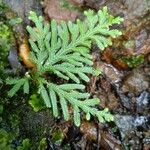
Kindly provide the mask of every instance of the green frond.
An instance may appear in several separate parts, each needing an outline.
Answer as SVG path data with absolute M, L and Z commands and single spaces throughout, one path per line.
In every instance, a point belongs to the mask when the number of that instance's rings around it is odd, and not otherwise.
M 52 106 L 52 109 L 54 117 L 58 117 L 58 113 L 59 115 L 58 111 L 57 100 L 56 94 L 52 88 L 50 86 L 49 88 L 49 92 Z
M 47 83 L 48 89 L 45 89 L 44 89 L 46 93 L 49 89 L 49 93 L 50 97 L 46 99 L 52 104 L 52 108 L 53 114 L 57 118 L 59 114 L 58 109 L 58 104 L 60 104 L 62 113 L 63 113 L 64 119 L 67 120 L 70 118 L 69 110 L 69 106 L 73 108 L 73 119 L 76 125 L 79 126 L 80 124 L 81 117 L 80 114 L 81 111 L 85 112 L 86 118 L 88 120 L 90 119 L 91 115 L 97 117 L 102 123 L 105 119 L 107 121 L 111 121 L 113 120 L 113 116 L 109 113 L 108 109 L 105 109 L 101 111 L 93 107 L 99 104 L 99 99 L 95 98 L 96 99 L 88 99 L 90 95 L 87 93 L 85 93 L 77 91 L 78 90 L 84 89 L 85 88 L 83 85 L 79 84 L 66 84 L 58 85 L 51 83 Z M 77 90 L 75 91 L 73 90 Z
M 6 84 L 11 85 L 13 85 L 13 87 L 8 93 L 9 96 L 12 97 L 19 91 L 22 86 L 23 88 L 24 93 L 29 94 L 29 82 L 28 78 L 24 77 L 26 78 L 16 79 L 9 78 L 6 80 Z
M 81 120 L 80 112 L 84 112 L 86 119 L 89 120 L 92 116 L 97 117 L 99 121 L 112 121 L 113 117 L 107 109 L 101 110 L 95 107 L 99 104 L 99 99 L 95 98 L 90 100 L 90 94 L 85 92 L 85 86 L 81 84 L 81 81 L 89 82 L 89 74 L 97 76 L 102 72 L 98 69 L 95 69 L 92 67 L 93 63 L 92 59 L 92 55 L 90 54 L 90 50 L 92 43 L 96 43 L 100 50 L 104 50 L 108 46 L 112 45 L 111 39 L 121 35 L 121 32 L 115 29 L 112 29 L 112 25 L 116 24 L 120 24 L 123 20 L 122 18 L 109 15 L 107 7 L 105 7 L 96 13 L 94 11 L 90 10 L 84 12 L 86 17 L 84 21 L 78 19 L 75 23 L 62 21 L 59 26 L 55 20 L 53 20 L 49 23 L 44 21 L 43 17 L 35 15 L 37 14 L 31 11 L 30 14 L 29 19 L 34 23 L 35 27 L 27 26 L 27 31 L 29 32 L 30 36 L 29 42 L 31 46 L 30 58 L 36 66 L 36 71 L 31 71 L 32 81 L 33 79 L 39 88 L 38 92 L 41 96 L 47 108 L 52 109 L 54 117 L 58 117 L 60 114 L 60 110 L 63 115 L 65 120 L 68 120 L 73 117 L 74 123 L 79 127 Z M 26 75 L 23 79 L 15 79 L 7 80 L 7 84 L 14 86 L 8 93 L 12 97 L 22 86 L 24 93 L 29 93 L 29 79 Z M 51 82 L 51 74 L 68 81 L 68 83 L 59 85 Z M 69 113 L 70 108 L 72 108 L 72 114 Z
M 40 85 L 39 89 L 39 93 L 40 93 L 46 105 L 46 107 L 50 108 L 51 106 L 50 97 L 49 99 L 49 94 L 46 89 L 43 85 Z
M 51 21 L 50 25 L 49 25 L 43 21 L 42 17 L 38 17 L 35 13 L 31 12 L 29 19 L 35 23 L 35 27 L 33 28 L 28 26 L 27 29 L 31 36 L 29 41 L 33 50 L 35 54 L 34 61 L 37 65 L 37 66 L 42 65 L 37 69 L 43 68 L 47 71 L 52 72 L 64 79 L 68 79 L 69 78 L 78 83 L 81 79 L 87 82 L 89 81 L 88 77 L 82 72 L 77 74 L 64 65 L 65 63 L 69 63 L 73 65 L 72 69 L 73 67 L 78 73 L 81 69 L 76 67 L 90 66 L 89 67 L 93 65 L 89 51 L 92 42 L 95 42 L 102 51 L 108 46 L 113 44 L 110 37 L 116 37 L 122 34 L 121 32 L 115 29 L 109 29 L 114 24 L 119 24 L 123 19 L 119 17 L 114 17 L 108 14 L 107 6 L 102 9 L 103 10 L 99 10 L 97 14 L 91 10 L 85 11 L 84 13 L 86 17 L 85 22 L 78 19 L 76 23 L 62 21 L 58 26 L 55 20 Z M 92 74 L 92 71 L 91 71 L 85 73 L 88 73 Z
M 79 108 L 75 105 L 73 108 L 73 116 L 74 122 L 76 126 L 80 126 L 81 119 L 80 118 L 80 112 Z
M 25 80 L 23 87 L 23 89 L 24 93 L 29 94 L 29 81 L 27 80 Z

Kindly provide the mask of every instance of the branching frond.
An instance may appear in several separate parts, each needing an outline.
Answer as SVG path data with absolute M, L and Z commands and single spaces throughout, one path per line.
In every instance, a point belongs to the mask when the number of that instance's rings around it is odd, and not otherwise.
M 77 91 L 78 90 L 82 90 L 85 88 L 84 85 L 80 84 L 66 84 L 58 85 L 51 83 L 50 83 L 46 85 L 47 89 L 45 88 L 43 100 L 45 97 L 52 106 L 53 114 L 56 117 L 58 117 L 59 113 L 58 105 L 60 102 L 60 104 L 64 118 L 65 120 L 69 120 L 70 116 L 69 111 L 69 106 L 71 106 L 73 110 L 73 118 L 76 125 L 79 126 L 80 124 L 80 112 L 83 111 L 86 115 L 86 119 L 90 121 L 91 115 L 96 117 L 100 120 L 98 121 L 104 122 L 104 120 L 108 121 L 112 121 L 113 119 L 112 115 L 108 112 L 108 109 L 105 109 L 101 111 L 93 107 L 97 105 L 98 105 L 100 101 L 97 98 L 93 99 L 89 99 L 89 93 L 85 93 Z M 49 107 L 49 106 L 46 102 L 47 107 Z M 43 93 L 41 93 L 42 94 L 43 96 Z
M 107 6 L 102 9 L 103 10 L 99 10 L 97 14 L 90 10 L 84 12 L 86 18 L 84 21 L 78 20 L 74 23 L 70 22 L 61 22 L 58 26 L 57 21 L 53 20 L 49 23 L 44 21 L 43 17 L 38 17 L 35 12 L 30 12 L 29 18 L 35 25 L 35 27 L 27 26 L 27 30 L 30 35 L 29 41 L 31 46 L 30 59 L 36 65 L 36 70 L 30 72 L 32 80 L 36 81 L 38 88 L 38 92 L 41 96 L 47 108 L 51 108 L 55 117 L 58 117 L 60 113 L 58 105 L 60 106 L 65 120 L 68 120 L 70 117 L 69 108 L 73 109 L 73 120 L 78 127 L 80 124 L 80 111 L 84 112 L 88 121 L 93 115 L 103 122 L 104 120 L 109 121 L 113 120 L 112 115 L 108 111 L 108 109 L 100 110 L 94 106 L 99 104 L 99 99 L 89 99 L 90 96 L 89 93 L 85 93 L 85 87 L 81 81 L 88 82 L 89 78 L 88 74 L 99 75 L 100 71 L 97 70 L 92 67 L 93 63 L 92 61 L 92 57 L 89 51 L 92 43 L 96 43 L 100 50 L 104 50 L 107 46 L 112 45 L 111 39 L 121 35 L 121 32 L 115 29 L 112 29 L 112 25 L 119 24 L 123 19 L 119 17 L 114 17 L 108 14 Z M 24 93 L 29 93 L 29 85 L 28 78 L 24 78 L 20 79 L 7 80 L 7 84 L 14 85 L 12 89 L 9 91 L 9 95 L 12 96 L 23 86 Z M 49 75 L 53 74 L 62 79 L 68 80 L 68 83 L 59 85 L 57 85 L 57 82 L 53 84 Z
M 6 81 L 6 84 L 11 85 L 13 85 L 13 87 L 8 93 L 9 96 L 11 97 L 15 95 L 15 93 L 17 93 L 22 86 L 23 88 L 23 92 L 27 94 L 29 94 L 29 82 L 28 78 L 24 77 L 26 78 L 16 79 L 12 79 L 8 78 Z
M 89 81 L 89 78 L 85 75 L 88 73 L 92 74 L 95 71 L 91 67 L 93 64 L 91 55 L 89 55 L 89 49 L 91 46 L 91 42 L 95 42 L 101 50 L 108 46 L 112 44 L 110 37 L 116 37 L 122 34 L 121 32 L 115 29 L 109 29 L 114 24 L 119 24 L 123 19 L 119 17 L 114 17 L 108 14 L 107 7 L 104 7 L 103 10 L 99 10 L 96 15 L 92 10 L 87 11 L 84 13 L 86 17 L 85 21 L 77 20 L 76 24 L 69 21 L 68 23 L 62 21 L 60 25 L 57 25 L 56 21 L 52 20 L 50 24 L 43 21 L 43 17 L 37 17 L 35 13 L 31 11 L 29 19 L 35 23 L 35 27 L 33 28 L 28 25 L 27 29 L 30 34 L 31 38 L 29 40 L 33 51 L 31 57 L 32 61 L 33 59 L 35 64 L 36 63 L 38 67 L 38 71 L 42 73 L 46 71 L 52 72 L 58 76 L 67 80 L 71 79 L 77 83 L 79 83 L 80 79 L 85 81 Z

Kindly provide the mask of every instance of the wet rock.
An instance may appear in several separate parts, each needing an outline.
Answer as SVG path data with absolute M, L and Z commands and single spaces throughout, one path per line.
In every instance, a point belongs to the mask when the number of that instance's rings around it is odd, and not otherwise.
M 125 142 L 128 146 L 130 149 L 139 150 L 143 149 L 142 148 L 141 138 L 135 133 L 133 133 L 129 136 L 131 137 L 127 140 L 129 140 L 128 143 Z
M 147 39 L 148 37 L 146 30 L 141 30 L 139 34 L 136 38 L 135 43 L 137 51 L 138 51 Z
M 143 72 L 144 71 L 135 69 L 134 71 L 129 74 L 129 75 L 124 78 L 123 87 L 122 85 L 122 90 L 124 93 L 127 92 L 136 94 L 140 93 L 145 90 L 149 88 L 149 80 Z
M 109 79 L 111 83 L 116 83 L 120 82 L 123 75 L 122 74 L 122 73 L 110 64 L 101 63 L 100 66 L 100 68 L 105 76 Z
M 97 127 L 95 124 L 87 122 L 83 122 L 81 125 L 80 130 L 83 135 L 84 133 L 84 135 L 88 140 L 97 141 L 98 136 L 100 140 L 99 143 L 101 145 L 99 146 L 105 150 L 123 150 L 123 148 L 120 141 L 118 140 L 109 133 L 105 131 L 101 130 L 100 131 L 99 133 Z
M 150 150 L 150 144 L 144 144 L 143 149 L 144 150 Z
M 123 75 L 123 74 L 110 64 L 105 64 L 107 63 L 99 62 L 97 59 L 95 63 L 94 62 L 94 67 L 97 68 L 101 69 L 103 75 L 99 77 L 92 77 L 90 82 L 90 86 L 89 90 L 92 94 L 101 99 L 100 106 L 104 108 L 104 107 L 108 107 L 110 110 L 114 110 L 118 108 L 119 108 L 119 103 L 118 96 L 115 95 L 115 93 L 117 90 L 119 86 L 121 79 Z
M 117 111 L 115 110 L 118 109 L 120 105 L 119 106 L 119 101 L 117 97 L 116 97 L 114 93 L 110 93 L 109 95 L 108 93 L 108 99 L 106 101 L 107 105 L 106 103 L 106 107 L 107 107 L 111 110 Z
M 150 110 L 150 105 L 149 107 L 150 101 L 150 94 L 147 92 L 145 91 L 141 93 L 139 97 L 137 97 L 136 104 L 136 109 L 137 113 L 143 114 L 147 114 Z
M 116 14 L 121 13 L 119 14 L 123 13 L 125 19 L 131 20 L 139 17 L 143 17 L 148 11 L 150 7 L 150 1 L 148 0 L 142 0 L 144 1 L 138 0 L 124 0 L 126 1 L 122 0 L 117 1 L 115 0 L 110 1 L 108 0 L 100 0 L 102 1 L 96 0 L 85 0 L 85 2 L 86 2 L 88 6 L 95 7 L 93 8 L 99 9 L 99 7 L 101 7 L 105 5 L 108 6 L 108 7 L 112 13 Z
M 150 7 L 150 1 L 146 0 L 141 0 L 143 1 L 139 0 L 125 0 L 124 3 L 124 4 L 126 8 L 125 15 L 125 19 L 130 19 L 130 20 L 138 17 L 142 17 L 146 14 Z
M 128 97 L 119 91 L 117 93 L 119 96 L 122 106 L 130 110 L 133 110 L 133 105 L 129 97 Z
M 148 58 L 148 62 L 150 65 L 150 55 L 149 53 L 147 60 Z
M 129 132 L 133 130 L 134 129 L 133 120 L 134 122 L 133 117 L 129 116 L 116 115 L 115 118 L 115 120 L 116 124 L 123 134 L 124 133 Z
M 71 4 L 75 5 L 79 7 L 83 5 L 84 1 L 85 0 L 68 0 L 68 2 L 73 3 Z
M 138 128 L 144 129 L 148 129 L 149 128 L 148 125 L 148 117 L 144 116 L 133 116 L 127 115 L 125 116 L 121 115 L 117 115 L 116 114 L 115 119 L 116 124 L 120 130 L 122 134 L 122 136 L 123 138 L 132 131 L 136 130 Z
M 95 96 L 97 97 L 101 100 L 100 102 L 100 106 L 103 108 L 107 107 L 108 108 L 111 110 L 112 110 L 116 111 L 115 110 L 120 107 L 118 98 L 114 93 L 114 89 L 112 89 L 112 86 L 109 81 L 108 82 L 105 78 L 101 77 L 100 78 L 96 83 L 98 89 L 94 89 L 96 90 L 92 92 L 97 95 Z
M 81 134 L 82 133 L 86 135 L 89 135 L 87 136 L 89 140 L 93 140 L 96 141 L 97 137 L 97 128 L 95 124 L 87 122 L 83 122 L 80 127 Z
M 15 48 L 12 48 L 9 53 L 8 60 L 13 72 L 15 73 L 15 72 L 20 70 L 23 69 L 19 61 L 17 51 Z
M 77 12 L 73 11 L 63 8 L 62 9 L 61 2 L 58 0 L 45 0 L 43 3 L 44 10 L 45 14 L 47 14 L 50 19 L 54 19 L 58 21 L 56 22 L 60 22 L 62 20 L 67 21 L 71 20 L 69 21 L 75 21 L 75 20 L 79 14 Z
M 23 21 L 23 23 L 21 23 L 17 24 L 17 23 L 12 26 L 13 30 L 14 33 L 13 33 L 16 39 L 15 44 L 15 49 L 11 49 L 8 58 L 9 62 L 14 73 L 18 70 L 21 70 L 23 68 L 19 62 L 18 55 L 18 51 L 16 50 L 20 47 L 19 51 L 21 54 L 21 50 L 25 57 L 25 52 L 23 52 L 27 46 L 25 48 L 24 44 L 24 40 L 25 38 L 28 39 L 27 35 L 26 34 L 26 30 L 24 26 L 24 24 L 26 25 L 30 23 L 28 18 L 29 12 L 30 11 L 36 11 L 37 14 L 40 15 L 42 14 L 42 6 L 40 5 L 40 1 L 34 0 L 3 0 L 5 4 L 9 7 L 10 7 L 11 11 L 10 9 L 7 13 L 6 11 L 6 18 L 9 20 L 13 18 L 16 19 L 17 17 L 21 17 Z M 29 46 L 28 49 L 29 51 Z
M 146 130 L 148 131 L 149 129 L 149 118 L 145 116 L 125 116 L 117 115 L 115 119 L 116 124 L 118 127 L 120 131 L 123 143 L 123 144 L 126 148 L 127 149 L 131 149 L 138 150 L 143 148 L 143 143 L 148 144 L 142 140 L 144 140 L 143 137 L 143 132 L 141 131 Z
M 105 4 L 106 0 L 100 0 L 102 1 L 98 0 L 85 0 L 86 6 L 93 7 L 91 8 L 99 9 L 99 8 L 101 5 Z
M 150 43 L 149 45 L 150 41 L 150 34 L 148 38 L 147 39 L 147 41 L 146 39 L 143 45 L 142 45 L 140 49 L 136 49 L 138 50 L 137 53 L 144 54 L 145 56 L 150 53 Z
M 134 126 L 137 127 L 141 127 L 146 129 L 147 128 L 148 118 L 149 117 L 141 116 L 137 116 L 139 117 L 135 117 L 134 120 Z
M 143 150 L 149 150 L 150 148 L 150 130 L 147 132 L 142 133 L 144 134 L 144 137 L 142 141 L 143 145 Z
M 141 26 L 143 18 L 144 20 L 145 18 L 145 16 L 149 15 L 150 5 L 150 1 L 148 0 L 117 0 L 119 1 L 113 0 L 85 0 L 85 5 L 86 5 L 97 10 L 98 10 L 104 6 L 107 6 L 112 15 L 118 15 L 123 16 L 124 20 L 123 24 L 127 29 L 124 30 L 126 30 L 131 27 L 134 23 L 135 24 L 135 28 L 139 29 L 138 28 L 138 26 Z M 148 22 L 148 20 L 147 20 L 140 28 L 145 28 L 146 22 Z M 129 34 L 132 34 L 134 32 L 129 32 Z M 130 38 L 131 40 L 131 37 Z
M 16 12 L 18 16 L 22 18 L 26 24 L 29 24 L 28 15 L 29 17 L 29 11 L 36 11 L 37 14 L 40 15 L 42 14 L 42 6 L 40 4 L 40 0 L 3 0 L 5 4 L 11 8 L 14 12 Z
M 112 135 L 105 132 L 103 132 L 101 136 L 102 136 L 101 143 L 99 144 L 104 145 L 100 147 L 102 147 L 106 150 L 123 150 L 123 148 L 120 141 L 114 138 Z

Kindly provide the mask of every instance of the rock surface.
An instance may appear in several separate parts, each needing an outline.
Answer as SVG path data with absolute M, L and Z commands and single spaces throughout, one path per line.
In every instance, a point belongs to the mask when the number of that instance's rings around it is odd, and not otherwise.
M 140 97 L 137 97 L 136 104 L 136 111 L 141 114 L 146 114 L 150 112 L 150 93 L 149 93 L 145 91 L 143 92 L 138 96 Z
M 29 17 L 29 12 L 31 11 L 35 11 L 38 15 L 42 15 L 42 6 L 40 4 L 40 0 L 3 0 L 5 4 L 11 8 L 12 10 L 13 11 L 17 13 L 18 17 L 21 17 L 26 24 L 29 24 L 28 15 Z
M 56 22 L 59 22 L 63 20 L 66 21 L 70 21 L 68 20 L 72 21 L 76 21 L 75 20 L 79 14 L 77 12 L 73 11 L 67 9 L 62 7 L 61 2 L 58 0 L 45 0 L 43 3 L 44 10 L 45 14 L 47 14 L 50 19 L 54 19 L 58 21 Z
M 123 92 L 126 92 L 138 94 L 143 91 L 148 89 L 150 85 L 149 84 L 149 80 L 143 72 L 139 70 L 135 70 L 132 72 L 126 77 L 125 76 L 124 81 L 122 87 Z

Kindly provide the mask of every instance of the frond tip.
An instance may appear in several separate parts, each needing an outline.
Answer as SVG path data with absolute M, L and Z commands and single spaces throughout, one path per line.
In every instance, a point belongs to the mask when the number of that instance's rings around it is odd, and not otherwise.
M 6 84 L 11 85 L 13 85 L 13 87 L 8 93 L 9 96 L 12 97 L 18 92 L 21 87 L 23 87 L 23 91 L 24 93 L 29 94 L 29 83 L 28 78 L 14 79 L 9 78 L 6 80 Z

